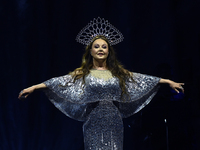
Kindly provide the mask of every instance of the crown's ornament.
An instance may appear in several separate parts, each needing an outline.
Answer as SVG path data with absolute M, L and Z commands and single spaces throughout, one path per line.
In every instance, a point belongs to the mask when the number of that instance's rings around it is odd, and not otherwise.
M 123 36 L 121 32 L 120 32 L 112 25 L 106 20 L 103 18 L 98 17 L 97 19 L 94 18 L 89 24 L 80 31 L 76 38 L 77 42 L 78 42 L 82 44 L 87 45 L 91 42 L 93 38 L 99 35 L 105 36 L 108 40 L 110 44 L 111 45 L 115 45 L 117 44 L 123 40 Z

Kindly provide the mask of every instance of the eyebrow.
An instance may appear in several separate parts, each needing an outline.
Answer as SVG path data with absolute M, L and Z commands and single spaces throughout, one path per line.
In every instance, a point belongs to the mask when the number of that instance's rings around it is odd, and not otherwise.
M 103 44 L 102 45 L 102 46 L 106 46 L 109 45 L 105 43 Z M 100 46 L 100 45 L 96 43 L 96 44 L 93 45 L 95 46 Z

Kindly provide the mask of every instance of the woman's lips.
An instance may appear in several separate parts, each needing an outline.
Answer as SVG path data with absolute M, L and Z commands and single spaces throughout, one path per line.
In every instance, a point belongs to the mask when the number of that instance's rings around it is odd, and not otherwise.
M 104 55 L 104 53 L 99 53 L 96 55 Z

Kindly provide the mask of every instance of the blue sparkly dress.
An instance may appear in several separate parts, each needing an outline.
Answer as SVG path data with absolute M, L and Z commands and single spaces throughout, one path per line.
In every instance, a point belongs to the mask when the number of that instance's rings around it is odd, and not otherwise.
M 111 72 L 107 70 L 90 70 L 90 74 L 85 78 L 85 84 L 82 84 L 82 78 L 77 80 L 74 83 L 72 76 L 69 74 L 64 76 L 58 77 L 53 78 L 44 82 L 44 83 L 48 88 L 44 91 L 48 97 L 53 104 L 68 117 L 84 122 L 83 126 L 84 144 L 85 150 L 123 150 L 123 124 L 122 119 L 130 116 L 136 113 L 144 107 L 149 103 L 156 93 L 158 89 L 158 85 L 160 78 L 141 74 L 137 73 L 133 73 L 134 83 L 130 80 L 126 80 L 126 86 L 129 96 L 125 96 L 123 100 L 121 98 L 121 90 L 119 84 L 119 79 L 112 76 Z

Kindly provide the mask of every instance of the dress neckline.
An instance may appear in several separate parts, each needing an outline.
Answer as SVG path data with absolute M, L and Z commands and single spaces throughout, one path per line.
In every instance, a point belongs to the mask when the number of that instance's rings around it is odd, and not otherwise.
M 100 70 L 92 68 L 91 70 L 100 71 L 111 71 L 109 70 Z

